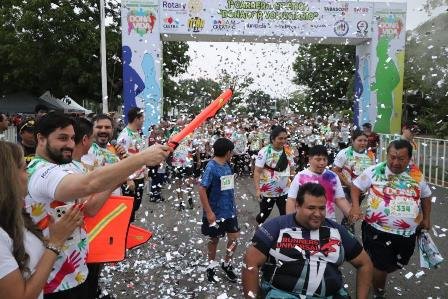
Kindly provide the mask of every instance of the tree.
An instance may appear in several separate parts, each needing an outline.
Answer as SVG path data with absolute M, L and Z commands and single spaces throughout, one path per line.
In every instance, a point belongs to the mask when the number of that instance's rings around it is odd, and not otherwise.
M 221 88 L 219 84 L 211 79 L 200 78 L 198 79 L 187 79 L 179 81 L 177 85 L 176 91 L 171 103 L 172 107 L 176 107 L 181 113 L 186 114 L 192 114 L 196 115 L 216 98 L 221 94 Z
M 243 115 L 243 116 L 247 114 L 247 108 L 249 104 L 248 100 L 249 100 L 248 96 L 250 92 L 249 87 L 254 83 L 254 79 L 250 76 L 236 75 L 229 74 L 226 70 L 220 70 L 218 80 L 223 90 L 232 87 L 233 89 L 233 96 L 231 100 L 223 109 L 225 111 L 236 116 Z
M 344 45 L 332 45 L 312 44 L 310 45 L 301 45 L 298 50 L 298 54 L 293 64 L 293 69 L 296 75 L 293 81 L 295 84 L 308 87 L 308 96 L 303 104 L 315 107 L 315 111 L 329 112 L 335 109 L 347 109 L 352 105 L 351 101 L 341 101 L 347 94 L 349 85 L 354 76 L 355 47 Z
M 19 91 L 28 91 L 36 95 L 40 95 L 49 90 L 57 97 L 61 98 L 66 95 L 78 100 L 84 99 L 101 103 L 100 40 L 100 23 L 99 4 L 98 0 L 74 0 L 70 1 L 56 0 L 39 1 L 35 0 L 24 1 L 20 0 L 1 0 L 0 5 L 0 56 L 0 92 L 7 93 Z M 120 3 L 116 0 L 108 0 L 106 4 L 106 17 L 108 21 L 106 29 L 107 69 L 108 92 L 111 111 L 121 104 L 122 77 L 120 11 Z M 176 75 L 185 71 L 188 65 L 189 58 L 185 53 L 189 46 L 185 43 L 167 43 L 164 48 L 164 73 L 168 76 Z

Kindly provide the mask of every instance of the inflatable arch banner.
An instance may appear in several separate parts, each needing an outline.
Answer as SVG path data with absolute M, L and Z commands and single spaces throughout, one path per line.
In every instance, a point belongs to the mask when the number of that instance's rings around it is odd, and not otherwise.
M 219 0 L 210 1 L 202 0 L 122 0 L 122 43 L 123 77 L 124 84 L 123 93 L 125 115 L 130 108 L 136 106 L 141 107 L 145 112 L 145 132 L 151 125 L 159 122 L 162 109 L 162 41 L 225 41 L 313 43 L 340 44 L 356 45 L 356 61 L 354 111 L 354 119 L 356 126 L 368 122 L 373 123 L 375 131 L 383 133 L 399 133 L 401 121 L 403 87 L 406 3 L 350 2 L 315 0 L 307 1 L 265 0 L 253 1 Z

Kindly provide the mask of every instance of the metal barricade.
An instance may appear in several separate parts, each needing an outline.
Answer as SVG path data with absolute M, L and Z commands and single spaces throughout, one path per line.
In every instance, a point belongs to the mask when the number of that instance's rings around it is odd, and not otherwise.
M 5 137 L 7 141 L 14 143 L 17 143 L 17 127 L 15 126 L 9 126 L 5 133 Z
M 414 140 L 417 145 L 417 147 L 413 154 L 415 163 L 417 164 L 424 175 L 427 182 L 434 185 L 442 187 L 448 187 L 448 162 L 446 157 L 448 150 L 448 140 L 422 137 L 415 137 Z M 380 134 L 380 145 L 378 151 L 378 162 L 384 161 L 386 158 L 386 150 L 388 145 L 392 140 L 399 139 L 401 135 Z

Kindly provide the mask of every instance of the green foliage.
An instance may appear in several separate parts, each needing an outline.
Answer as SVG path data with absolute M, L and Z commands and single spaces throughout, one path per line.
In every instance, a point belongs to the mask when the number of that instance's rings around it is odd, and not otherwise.
M 423 24 L 408 34 L 406 46 L 405 69 L 404 90 L 407 95 L 405 98 L 406 107 L 404 121 L 409 122 L 413 122 L 419 124 L 424 133 L 444 137 L 448 136 L 448 127 L 445 125 L 448 120 L 448 105 L 445 104 L 448 97 L 448 52 L 446 46 L 446 42 L 448 39 L 448 13 L 444 13 L 434 18 Z
M 101 102 L 100 39 L 100 25 L 99 2 L 95 0 L 73 0 L 69 1 L 59 0 L 1 0 L 0 6 L 0 42 L 0 92 L 9 93 L 20 91 L 28 91 L 36 95 L 42 95 L 47 89 L 58 98 L 68 95 L 74 99 Z M 106 1 L 106 18 L 108 22 L 106 29 L 107 69 L 108 92 L 110 105 L 110 110 L 116 110 L 121 103 L 122 77 L 121 50 L 120 5 L 119 0 Z M 164 78 L 168 81 L 170 76 L 175 76 L 184 72 L 188 66 L 189 58 L 185 53 L 188 49 L 187 43 L 164 43 Z
M 301 45 L 298 50 L 298 54 L 293 64 L 293 69 L 296 75 L 293 81 L 296 84 L 305 86 L 309 88 L 308 95 L 303 104 L 314 108 L 314 112 L 329 112 L 338 109 L 348 109 L 351 105 L 351 101 L 341 101 L 342 98 L 346 97 L 350 83 L 353 79 L 354 75 L 355 47 L 343 45 L 331 45 L 313 44 L 311 45 Z

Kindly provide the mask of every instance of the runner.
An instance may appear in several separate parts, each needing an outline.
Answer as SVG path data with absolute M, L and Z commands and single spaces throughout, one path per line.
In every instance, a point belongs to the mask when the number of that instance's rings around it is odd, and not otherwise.
M 353 141 L 352 145 L 340 151 L 337 155 L 334 162 L 332 170 L 337 174 L 342 184 L 347 199 L 351 204 L 350 190 L 352 182 L 355 179 L 366 169 L 374 164 L 375 158 L 373 152 L 367 150 L 367 146 L 368 140 L 366 134 L 357 128 L 352 134 L 351 138 Z M 354 233 L 354 225 L 348 223 L 348 220 L 345 216 L 341 224 L 346 227 L 350 232 Z
M 270 136 L 270 144 L 259 151 L 255 164 L 254 181 L 256 194 L 255 194 L 260 206 L 260 213 L 255 217 L 258 224 L 263 223 L 269 216 L 273 208 L 276 203 L 280 214 L 284 216 L 290 178 L 294 176 L 294 163 L 291 149 L 286 145 L 287 139 L 287 134 L 286 129 L 276 125 L 272 130 Z
M 407 140 L 394 140 L 387 146 L 387 161 L 375 165 L 368 168 L 353 181 L 351 192 L 353 207 L 350 213 L 351 220 L 359 220 L 362 216 L 359 203 L 360 193 L 368 191 L 367 200 L 367 210 L 362 225 L 362 237 L 364 246 L 372 261 L 374 266 L 373 278 L 374 298 L 385 298 L 385 291 L 387 275 L 406 266 L 414 252 L 416 237 L 416 232 L 420 229 L 430 230 L 431 191 L 424 179 L 422 174 L 414 165 L 410 163 L 412 155 L 412 146 Z
M 207 268 L 207 277 L 209 282 L 218 282 L 215 269 L 218 264 L 216 261 L 216 253 L 219 240 L 227 234 L 227 248 L 224 260 L 221 264 L 221 267 L 230 281 L 236 282 L 237 276 L 234 271 L 231 261 L 233 255 L 236 249 L 239 235 L 239 229 L 236 212 L 234 185 L 234 175 L 229 164 L 231 159 L 234 146 L 232 142 L 225 138 L 220 138 L 213 144 L 214 154 L 214 158 L 208 163 L 201 180 L 199 188 L 199 197 L 203 208 L 202 233 L 210 238 L 208 245 L 208 258 L 209 264 Z
M 343 278 L 338 268 L 347 259 L 357 270 L 356 298 L 368 298 L 368 294 L 372 275 L 372 265 L 366 253 L 356 239 L 341 226 L 335 222 L 325 218 L 326 210 L 326 191 L 320 184 L 306 183 L 299 190 L 295 196 L 296 200 L 294 213 L 273 218 L 258 228 L 252 240 L 252 244 L 246 251 L 242 276 L 244 296 L 248 299 L 261 298 L 256 295 L 263 293 L 263 298 L 272 299 L 285 298 L 289 299 L 296 298 L 351 298 L 344 286 Z M 259 291 L 259 269 L 262 271 L 261 288 L 263 292 Z
M 309 149 L 309 161 L 310 167 L 298 173 L 294 178 L 289 189 L 286 207 L 286 213 L 293 213 L 295 210 L 295 196 L 302 185 L 309 182 L 321 184 L 325 189 L 326 193 L 326 217 L 336 222 L 335 205 L 342 211 L 345 216 L 349 214 L 351 207 L 345 196 L 342 186 L 337 174 L 327 169 L 328 163 L 328 155 L 326 147 L 323 145 L 317 145 Z

